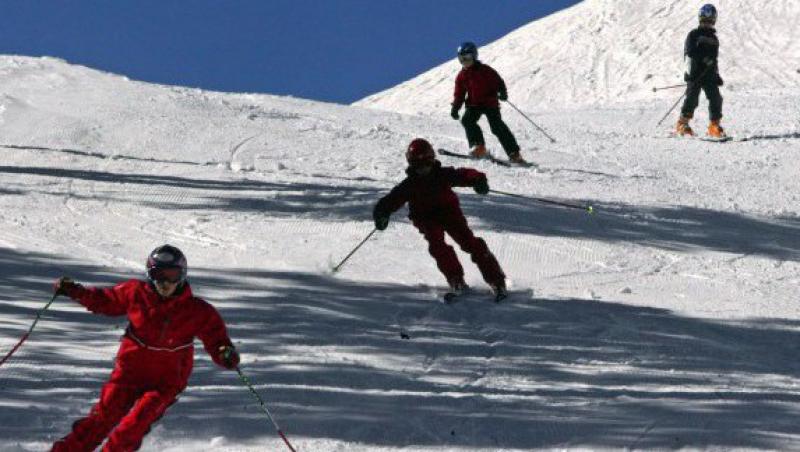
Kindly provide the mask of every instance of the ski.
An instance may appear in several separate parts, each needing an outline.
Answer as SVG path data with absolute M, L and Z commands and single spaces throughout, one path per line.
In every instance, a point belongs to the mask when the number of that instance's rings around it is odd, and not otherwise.
M 460 293 L 449 291 L 445 292 L 441 297 L 442 304 L 451 305 L 468 299 L 487 300 L 499 304 L 502 302 L 512 300 L 520 297 L 527 298 L 531 298 L 534 292 L 530 289 L 518 291 L 506 291 L 499 294 L 489 291 L 471 289 Z
M 455 292 L 446 292 L 442 297 L 442 302 L 445 304 L 453 304 L 459 301 L 460 301 L 460 297 L 464 296 L 463 295 Z
M 485 157 L 477 158 L 467 154 L 455 152 L 441 148 L 436 151 L 441 155 L 470 160 L 479 161 L 484 160 L 501 166 L 508 167 L 533 168 L 538 168 L 537 164 L 529 162 L 523 164 L 513 163 L 507 160 L 501 159 L 489 154 Z
M 698 135 L 690 136 L 684 136 L 678 135 L 674 133 L 670 133 L 666 138 L 675 139 L 683 139 L 701 141 L 716 143 L 737 142 L 741 142 L 750 140 L 746 137 L 741 137 L 727 136 L 719 138 L 708 136 L 696 136 Z
M 734 137 L 729 136 L 717 138 L 713 137 L 703 136 L 705 137 L 697 137 L 695 138 L 701 141 L 720 143 L 723 143 L 736 140 L 734 138 Z

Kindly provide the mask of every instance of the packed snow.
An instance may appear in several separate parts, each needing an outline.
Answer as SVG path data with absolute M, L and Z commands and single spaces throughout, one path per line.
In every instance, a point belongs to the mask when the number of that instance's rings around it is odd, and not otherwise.
M 798 448 L 800 309 L 797 302 L 800 238 L 798 162 L 800 90 L 788 72 L 759 89 L 749 75 L 722 72 L 737 89 L 724 90 L 724 126 L 738 139 L 724 144 L 667 137 L 674 118 L 654 126 L 674 101 L 667 95 L 627 99 L 614 89 L 591 105 L 563 105 L 523 93 L 512 69 L 529 70 L 540 63 L 517 55 L 552 46 L 582 48 L 588 30 L 630 28 L 628 10 L 638 3 L 653 18 L 687 16 L 664 40 L 679 47 L 695 10 L 672 1 L 658 14 L 653 2 L 587 2 L 529 26 L 549 30 L 587 10 L 610 19 L 591 28 L 573 28 L 574 43 L 536 39 L 523 46 L 526 27 L 480 50 L 509 79 L 511 97 L 558 141 L 552 145 L 518 115 L 504 108 L 505 118 L 537 169 L 500 167 L 484 161 L 471 165 L 487 173 L 492 188 L 528 196 L 594 205 L 596 214 L 493 194 L 484 197 L 460 189 L 462 205 L 473 229 L 486 240 L 509 276 L 513 297 L 499 306 L 479 295 L 450 306 L 438 301 L 445 285 L 421 237 L 400 211 L 334 275 L 330 269 L 372 231 L 371 210 L 376 200 L 404 177 L 404 145 L 419 135 L 444 148 L 466 149 L 461 125 L 428 106 L 447 101 L 455 69 L 438 69 L 442 86 L 407 94 L 409 102 L 381 103 L 381 110 L 265 95 L 227 94 L 143 83 L 50 58 L 0 56 L 0 356 L 12 348 L 50 297 L 52 280 L 66 274 L 85 284 L 107 285 L 143 274 L 144 256 L 156 246 L 169 242 L 187 253 L 194 292 L 212 302 L 222 314 L 242 355 L 242 371 L 254 382 L 289 439 L 302 451 L 494 451 L 556 449 L 794 449 Z M 0 368 L 0 451 L 41 451 L 69 431 L 72 422 L 87 414 L 110 370 L 125 320 L 91 315 L 75 303 L 59 297 L 18 352 Z M 287 451 L 257 403 L 233 372 L 219 370 L 200 349 L 189 388 L 146 438 L 142 451 Z M 652 83 L 671 81 L 681 59 L 662 56 L 664 62 L 635 70 L 653 72 Z M 740 1 L 720 1 L 723 55 L 736 50 L 725 24 Z M 783 8 L 782 24 L 797 23 L 798 9 L 795 2 L 761 2 L 762 9 Z M 460 253 L 470 286 L 486 290 L 475 267 Z M 784 40 L 796 37 L 796 27 L 774 31 Z M 656 35 L 628 35 L 642 46 Z M 702 127 L 707 117 L 702 102 L 695 122 Z M 424 115 L 398 114 L 412 104 Z M 441 158 L 445 165 L 464 166 L 464 161 Z M 487 133 L 489 147 L 497 153 L 499 144 Z M 785 63 L 798 61 L 795 47 Z M 647 55 L 668 48 L 660 42 Z M 613 14 L 600 8 L 620 4 Z

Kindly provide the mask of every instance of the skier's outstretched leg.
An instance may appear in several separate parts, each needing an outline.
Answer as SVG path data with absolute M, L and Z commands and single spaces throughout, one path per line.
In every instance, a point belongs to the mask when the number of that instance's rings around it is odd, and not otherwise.
M 445 223 L 445 230 L 462 249 L 471 255 L 471 259 L 478 267 L 486 283 L 495 288 L 499 286 L 505 287 L 505 275 L 496 258 L 491 252 L 483 239 L 474 236 L 468 225 L 465 217 L 459 211 L 458 215 L 449 216 Z
M 127 385 L 112 383 L 106 383 L 102 389 L 99 402 L 93 407 L 88 416 L 74 423 L 71 433 L 54 444 L 51 451 L 55 452 L 91 451 L 98 447 L 110 432 L 131 408 L 136 400 L 141 394 L 137 388 Z
M 447 280 L 448 284 L 452 287 L 459 283 L 463 283 L 464 275 L 464 271 L 453 248 L 445 243 L 444 238 L 444 228 L 437 222 L 429 220 L 425 221 L 414 220 L 414 224 L 417 228 L 424 236 L 429 246 L 428 250 L 431 256 L 436 260 L 437 266 Z
M 485 111 L 492 133 L 498 138 L 504 150 L 509 157 L 510 158 L 519 154 L 520 148 L 513 134 L 502 119 L 499 108 L 497 109 L 492 108 Z
M 165 394 L 157 391 L 148 391 L 137 401 L 133 409 L 125 416 L 111 435 L 103 450 L 106 452 L 138 450 L 144 437 L 149 431 L 152 424 L 162 417 L 166 411 L 176 400 L 174 393 Z

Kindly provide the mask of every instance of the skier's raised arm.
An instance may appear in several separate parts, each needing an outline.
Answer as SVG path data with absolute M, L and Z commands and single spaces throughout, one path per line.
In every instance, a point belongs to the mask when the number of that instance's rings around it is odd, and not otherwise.
M 114 286 L 110 288 L 85 287 L 75 282 L 71 278 L 65 277 L 60 277 L 54 284 L 54 290 L 56 294 L 65 295 L 81 304 L 93 313 L 111 316 L 117 316 L 124 315 L 127 311 L 127 299 L 125 294 L 130 288 L 131 281 Z

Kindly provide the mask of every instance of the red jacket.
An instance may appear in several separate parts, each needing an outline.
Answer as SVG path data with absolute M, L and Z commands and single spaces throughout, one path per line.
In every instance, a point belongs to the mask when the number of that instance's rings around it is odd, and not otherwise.
M 433 218 L 437 218 L 455 213 L 461 214 L 460 204 L 457 196 L 451 187 L 458 186 L 474 186 L 477 182 L 486 178 L 485 174 L 474 169 L 464 168 L 442 167 L 440 162 L 436 161 L 431 173 L 426 176 L 418 176 L 410 168 L 406 170 L 408 177 L 398 185 L 391 190 L 389 194 L 380 199 L 375 208 L 373 214 L 375 218 L 389 215 L 402 207 L 405 203 L 409 203 L 409 218 L 413 220 Z
M 130 366 L 120 366 L 119 361 L 116 367 L 132 369 L 136 366 L 149 366 L 148 361 L 157 362 L 162 374 L 159 378 L 168 378 L 171 386 L 185 386 L 192 368 L 194 338 L 199 338 L 212 359 L 219 365 L 225 367 L 219 355 L 219 347 L 232 345 L 223 320 L 215 308 L 203 300 L 193 296 L 191 288 L 186 282 L 179 294 L 164 300 L 149 283 L 139 280 L 131 280 L 110 288 L 85 288 L 78 285 L 67 294 L 92 312 L 112 316 L 126 315 L 130 323 L 122 340 L 117 360 L 125 360 L 129 355 L 133 361 Z
M 474 107 L 499 108 L 498 93 L 506 94 L 507 89 L 504 81 L 496 71 L 489 66 L 477 60 L 472 66 L 462 69 L 457 76 L 455 84 L 454 97 L 452 105 L 458 109 L 464 104 L 466 95 L 466 103 L 467 107 Z

